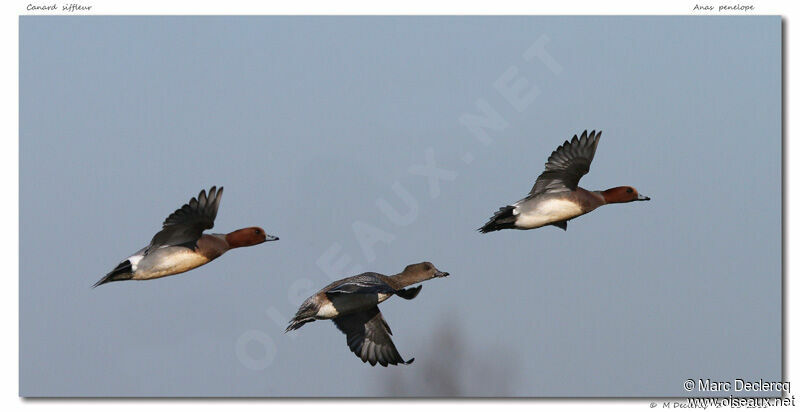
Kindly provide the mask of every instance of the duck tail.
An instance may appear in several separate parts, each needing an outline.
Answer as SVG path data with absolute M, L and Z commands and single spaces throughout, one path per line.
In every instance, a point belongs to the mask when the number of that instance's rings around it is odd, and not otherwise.
M 293 318 L 289 323 L 284 333 L 294 330 L 299 329 L 303 325 L 307 323 L 315 321 L 315 316 L 317 312 L 317 308 L 313 300 L 313 296 L 302 303 L 300 307 Z
M 515 206 L 504 206 L 497 211 L 487 223 L 477 230 L 484 233 L 506 229 L 510 229 L 515 227 L 514 223 L 516 219 L 513 213 Z
M 305 318 L 301 319 L 295 318 L 290 321 L 290 322 L 286 329 L 285 328 L 285 333 L 286 333 L 290 331 L 298 329 L 305 324 L 308 323 L 315 321 L 315 318 Z
M 91 287 L 94 288 L 103 284 L 115 281 L 129 280 L 133 277 L 132 268 L 130 260 L 126 260 L 121 262 L 117 267 L 102 278 Z

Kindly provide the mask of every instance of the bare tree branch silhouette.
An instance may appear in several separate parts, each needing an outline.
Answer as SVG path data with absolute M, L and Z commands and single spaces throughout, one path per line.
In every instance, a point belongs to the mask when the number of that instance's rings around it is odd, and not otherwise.
M 382 383 L 387 397 L 498 397 L 511 395 L 512 380 L 518 375 L 516 367 L 512 361 L 514 357 L 508 348 L 498 341 L 490 347 L 478 348 L 471 347 L 466 343 L 458 317 L 451 314 L 442 318 L 428 339 L 429 345 L 419 352 L 418 363 L 408 368 L 394 368 Z

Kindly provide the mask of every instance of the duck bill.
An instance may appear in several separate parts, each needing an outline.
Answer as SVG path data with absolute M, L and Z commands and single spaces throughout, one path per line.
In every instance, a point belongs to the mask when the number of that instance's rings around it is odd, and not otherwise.
M 651 200 L 650 197 L 639 194 L 637 199 L 635 200 L 640 201 L 647 201 Z
M 279 240 L 279 237 L 277 236 L 270 235 L 266 235 L 265 243 L 267 241 L 275 241 Z
M 444 272 L 440 271 L 437 270 L 435 274 L 434 273 L 434 277 L 446 277 L 450 275 L 448 272 Z

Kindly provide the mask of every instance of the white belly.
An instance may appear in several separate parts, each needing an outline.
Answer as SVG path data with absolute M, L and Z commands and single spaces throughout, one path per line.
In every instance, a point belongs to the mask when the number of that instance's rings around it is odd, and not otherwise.
M 355 312 L 359 312 L 368 309 L 389 298 L 392 295 L 386 294 L 343 294 L 328 296 L 328 299 L 320 306 L 315 318 L 324 319 L 329 319 Z
M 139 280 L 152 279 L 185 272 L 209 262 L 209 259 L 189 249 L 183 248 L 165 248 L 156 251 L 144 257 L 145 258 L 138 262 L 137 269 L 134 273 L 133 280 Z
M 567 220 L 581 215 L 584 213 L 580 206 L 570 201 L 558 199 L 552 199 L 538 203 L 535 208 L 526 211 L 517 215 L 515 226 L 526 229 L 532 229 L 547 225 L 556 222 Z
M 316 315 L 317 318 L 324 319 L 331 319 L 336 317 L 340 314 L 331 302 L 327 302 L 327 303 L 321 306 L 320 307 Z

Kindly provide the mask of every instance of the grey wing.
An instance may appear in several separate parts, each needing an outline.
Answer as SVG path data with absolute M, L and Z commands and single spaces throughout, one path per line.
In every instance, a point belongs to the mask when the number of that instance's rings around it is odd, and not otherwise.
M 581 177 L 588 173 L 602 132 L 593 131 L 587 135 L 585 130 L 579 139 L 575 134 L 571 141 L 566 141 L 551 154 L 546 163 L 545 170 L 537 179 L 528 197 L 534 196 L 544 192 L 558 192 L 570 190 L 575 190 Z
M 334 318 L 333 321 L 340 330 L 346 334 L 348 346 L 353 353 L 364 362 L 369 362 L 373 367 L 377 362 L 383 366 L 402 364 L 409 364 L 413 362 L 413 358 L 408 361 L 404 361 L 391 340 L 391 330 L 383 318 L 377 306 L 368 310 Z
M 327 294 L 366 294 L 389 293 L 395 293 L 395 289 L 382 280 L 376 273 L 371 272 L 368 272 L 345 279 L 324 292 Z
M 209 191 L 207 196 L 205 190 L 201 191 L 197 197 L 192 199 L 167 217 L 163 223 L 163 228 L 152 239 L 148 250 L 167 245 L 181 245 L 189 247 L 195 247 L 197 240 L 201 237 L 204 230 L 213 228 L 223 190 L 221 186 L 218 191 L 214 185 Z

